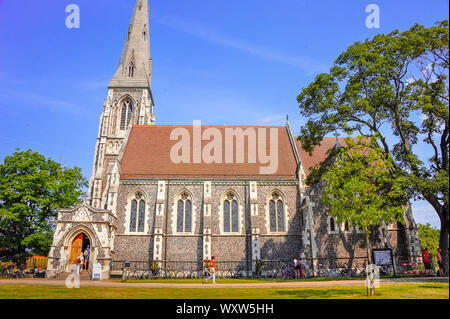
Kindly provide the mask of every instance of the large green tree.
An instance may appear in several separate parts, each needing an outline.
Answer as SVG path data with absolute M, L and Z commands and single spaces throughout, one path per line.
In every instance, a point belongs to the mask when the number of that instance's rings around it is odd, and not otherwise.
M 395 31 L 387 35 L 381 34 L 362 42 L 356 42 L 339 56 L 328 73 L 321 74 L 307 87 L 303 89 L 298 98 L 302 115 L 308 118 L 308 122 L 301 128 L 300 139 L 305 150 L 311 152 L 322 140 L 325 135 L 338 129 L 350 135 L 356 133 L 368 137 L 375 136 L 385 155 L 391 155 L 394 160 L 393 170 L 402 174 L 407 180 L 407 186 L 405 190 L 411 198 L 427 200 L 433 207 L 441 220 L 440 246 L 443 252 L 443 262 L 446 273 L 448 272 L 449 224 L 449 91 L 448 77 L 449 69 L 449 38 L 448 19 L 428 28 L 417 24 L 405 32 Z M 428 150 L 429 157 L 425 159 L 418 157 L 424 149 Z
M 434 228 L 428 223 L 426 225 L 422 224 L 418 224 L 418 231 L 420 242 L 421 249 L 424 250 L 425 248 L 429 248 L 429 254 L 433 256 L 433 259 L 435 263 L 436 266 L 437 264 L 437 259 L 436 254 L 439 247 L 439 242 L 440 232 L 438 229 Z
M 395 221 L 403 221 L 404 209 L 407 199 L 404 190 L 405 179 L 398 173 L 392 170 L 394 163 L 391 157 L 384 154 L 381 148 L 377 146 L 375 138 L 369 139 L 360 136 L 355 141 L 349 138 L 345 139 L 346 145 L 332 151 L 324 166 L 325 173 L 321 176 L 325 184 L 325 188 L 322 200 L 330 206 L 330 216 L 337 218 L 338 223 L 348 222 L 350 227 L 356 226 L 365 234 L 368 262 L 372 265 L 371 254 L 370 235 L 374 228 L 384 223 L 391 223 Z M 375 292 L 374 286 L 371 293 Z
M 70 207 L 80 202 L 83 194 L 82 188 L 88 186 L 81 173 L 80 168 L 67 168 L 35 152 L 29 151 L 19 151 L 4 159 L 4 163 L 0 165 L 0 248 L 3 248 L 3 258 L 19 263 L 23 263 L 29 254 L 47 255 L 52 242 L 53 230 L 52 220 L 56 218 L 58 208 Z

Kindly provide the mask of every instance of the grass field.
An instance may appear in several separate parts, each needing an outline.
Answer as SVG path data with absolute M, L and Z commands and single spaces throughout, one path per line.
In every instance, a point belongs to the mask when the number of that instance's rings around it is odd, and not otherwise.
M 102 287 L 82 287 L 78 289 L 71 289 L 61 286 L 13 285 L 0 285 L 0 299 L 212 299 L 330 299 L 367 299 L 365 286 L 344 286 L 304 288 L 221 288 L 209 289 L 187 288 L 138 288 L 128 287 L 124 288 Z M 449 299 L 449 283 L 394 283 L 392 284 L 384 284 L 376 291 L 377 295 L 370 298 L 393 299 Z
M 315 282 L 338 281 L 361 280 L 367 279 L 363 275 L 358 277 L 314 277 L 303 279 L 265 279 L 261 278 L 239 279 L 232 279 L 228 278 L 224 279 L 216 279 L 216 283 L 227 284 L 231 284 L 238 283 L 242 284 L 249 283 L 271 283 L 294 282 Z M 120 279 L 110 279 L 111 281 L 131 283 L 177 283 L 181 284 L 188 283 L 196 283 L 201 284 L 206 280 L 202 279 L 159 279 L 137 280 L 129 280 L 123 281 Z M 384 276 L 380 276 L 381 279 L 401 278 L 400 277 Z M 418 277 L 424 277 L 417 274 L 417 276 L 409 276 L 409 278 Z
M 241 284 L 252 283 L 270 283 L 293 282 L 301 282 L 324 281 L 328 281 L 351 280 L 365 280 L 365 277 L 347 277 L 349 278 L 341 277 L 334 278 L 328 277 L 318 277 L 314 278 L 310 278 L 298 280 L 299 279 L 261 279 L 257 278 L 245 279 L 232 279 L 228 278 L 224 279 L 216 279 L 216 283 L 227 284 L 233 284 L 237 283 Z M 114 279 L 111 281 L 124 282 L 132 284 L 135 283 L 177 283 L 181 284 L 190 283 L 188 284 L 194 283 L 201 284 L 206 281 L 203 279 L 159 279 L 137 280 L 129 280 L 123 281 L 120 279 Z M 211 279 L 209 282 L 211 283 Z

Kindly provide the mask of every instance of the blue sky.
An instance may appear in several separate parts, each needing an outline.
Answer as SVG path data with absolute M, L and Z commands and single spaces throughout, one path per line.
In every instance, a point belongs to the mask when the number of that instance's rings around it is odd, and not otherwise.
M 150 0 L 150 19 L 151 53 L 153 60 L 153 91 L 157 124 L 189 124 L 198 119 L 209 125 L 283 125 L 288 113 L 294 134 L 298 134 L 300 125 L 306 122 L 299 114 L 296 97 L 319 73 L 328 71 L 336 57 L 352 43 L 397 29 L 405 30 L 417 22 L 429 27 L 439 20 L 448 19 L 449 0 L 420 1 L 416 0 L 377 1 L 331 1 L 285 0 L 276 1 L 234 0 L 222 1 Z M 116 71 L 135 0 L 0 0 L 0 161 L 18 148 L 24 150 L 30 148 L 66 165 L 81 167 L 85 177 L 90 177 L 99 120 L 109 81 Z M 412 203 L 417 222 L 439 226 L 439 219 L 431 207 L 423 201 Z M 365 7 L 373 2 L 380 7 L 381 28 L 369 30 L 365 25 L 366 16 Z M 77 29 L 66 29 L 66 5 L 74 3 L 80 7 L 81 27 Z M 422 148 L 422 155 L 426 158 L 427 148 Z

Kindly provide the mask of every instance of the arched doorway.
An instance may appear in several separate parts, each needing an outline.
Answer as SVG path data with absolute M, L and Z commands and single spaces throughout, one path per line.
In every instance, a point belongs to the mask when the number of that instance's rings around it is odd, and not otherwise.
M 78 257 L 85 251 L 87 247 L 91 248 L 91 245 L 89 237 L 84 233 L 82 232 L 75 236 L 75 237 L 72 242 L 71 249 L 70 260 L 70 264 L 75 264 Z

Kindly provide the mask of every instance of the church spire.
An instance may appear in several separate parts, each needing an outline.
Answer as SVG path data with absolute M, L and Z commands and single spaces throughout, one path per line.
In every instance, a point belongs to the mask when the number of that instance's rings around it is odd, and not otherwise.
M 133 15 L 127 33 L 125 43 L 119 63 L 118 68 L 108 88 L 146 88 L 150 89 L 151 84 L 152 62 L 150 57 L 149 24 L 149 7 L 148 0 L 137 0 L 134 8 Z

